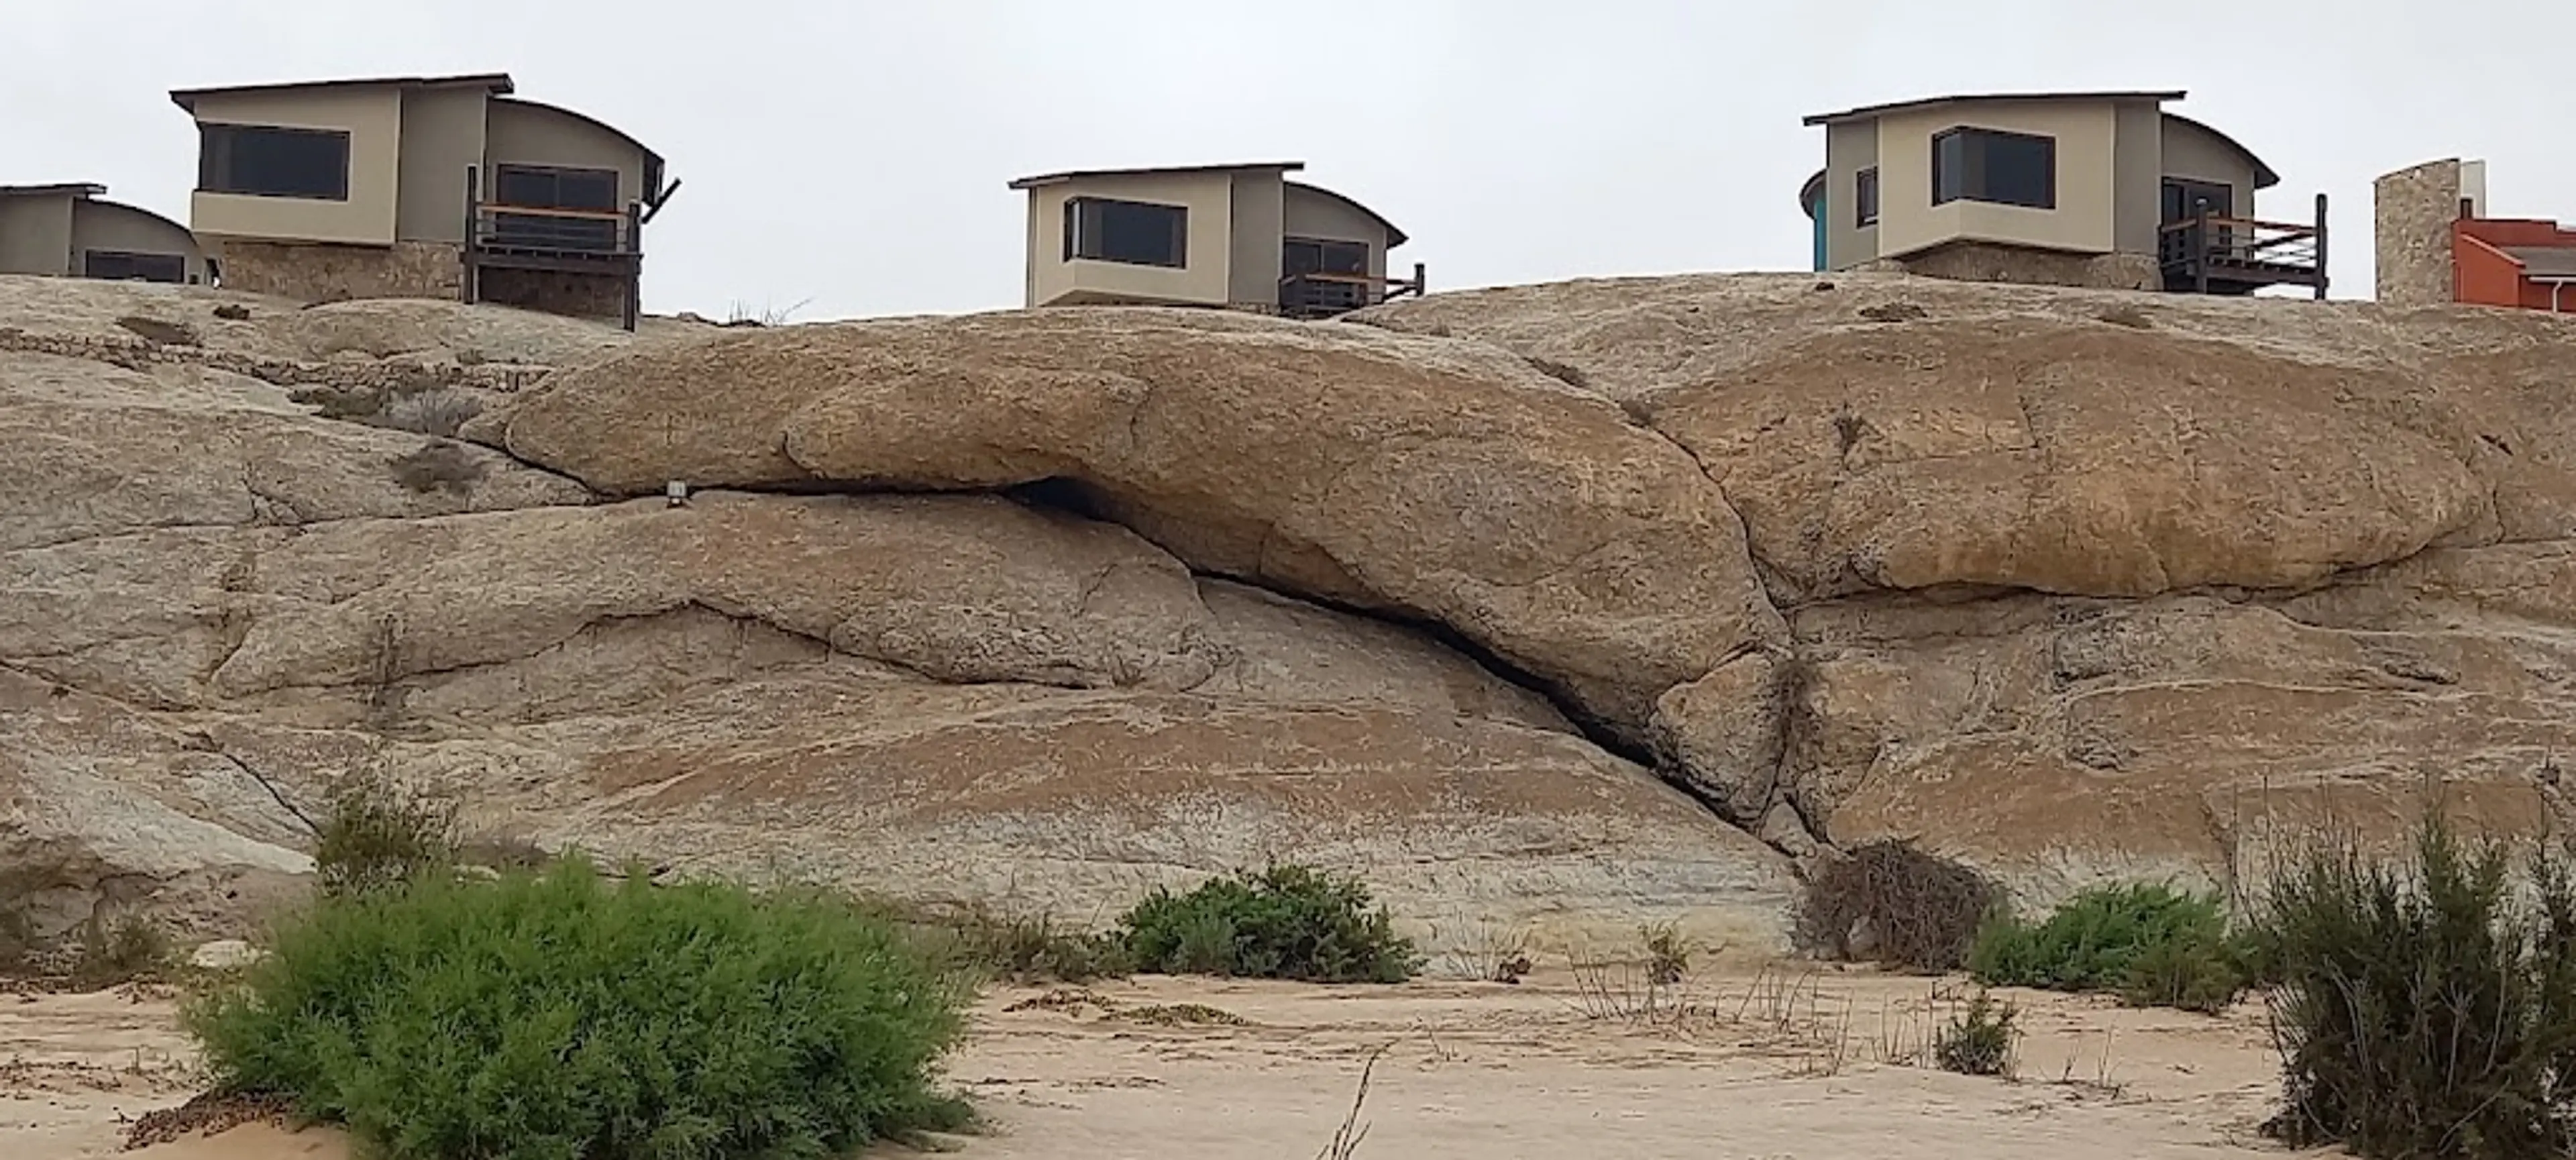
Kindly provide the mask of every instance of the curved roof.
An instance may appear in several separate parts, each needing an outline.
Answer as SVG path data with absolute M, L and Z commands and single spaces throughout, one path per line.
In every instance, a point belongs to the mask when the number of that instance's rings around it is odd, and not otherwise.
M 599 119 L 563 106 L 520 98 L 494 96 L 491 103 L 545 110 L 587 124 L 615 137 L 642 154 L 645 159 L 643 181 L 643 200 L 647 206 L 658 205 L 664 191 L 661 182 L 664 158 L 627 132 Z
M 1892 113 L 1955 103 L 2022 103 L 2031 102 L 2178 101 L 2186 96 L 2185 90 L 2101 90 L 2065 92 L 1998 92 L 1944 95 L 1871 105 L 1807 116 L 1803 123 L 1809 127 L 1872 118 Z
M 80 199 L 87 204 L 132 213 L 162 223 L 194 239 L 193 231 L 183 223 L 152 210 L 128 203 L 110 200 L 103 197 L 91 197 Z
M 1819 169 L 1802 185 L 1799 195 L 1800 207 L 1803 213 L 1812 220 L 1816 215 L 1816 205 L 1823 192 L 1827 174 L 1827 170 Z
M 1390 250 L 1404 244 L 1408 239 L 1407 235 L 1385 217 L 1352 198 L 1322 187 L 1301 182 L 1287 181 L 1282 184 L 1288 188 L 1307 191 L 1341 203 L 1373 220 L 1387 233 L 1386 247 Z
M 2251 164 L 2256 174 L 2255 189 L 2269 188 L 2279 182 L 2279 176 L 2254 153 L 2230 136 L 2200 121 L 2176 113 L 2164 112 L 2163 116 L 2167 123 L 2178 123 L 2206 134 L 2237 153 Z

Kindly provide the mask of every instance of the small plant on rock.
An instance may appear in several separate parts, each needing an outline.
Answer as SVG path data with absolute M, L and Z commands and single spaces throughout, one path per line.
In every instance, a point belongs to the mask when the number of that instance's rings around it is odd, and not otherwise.
M 1396 933 L 1386 909 L 1373 905 L 1368 888 L 1354 879 L 1303 865 L 1287 864 L 1210 880 L 1188 893 L 1176 895 L 1159 888 L 1122 917 L 1123 942 L 1136 969 L 1153 972 L 1284 979 L 1328 983 L 1405 981 L 1421 968 L 1423 960 L 1411 940 Z

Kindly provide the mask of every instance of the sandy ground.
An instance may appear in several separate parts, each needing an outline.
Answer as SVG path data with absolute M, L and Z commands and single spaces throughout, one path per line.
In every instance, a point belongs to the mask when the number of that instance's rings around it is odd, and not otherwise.
M 2277 1075 L 2256 1008 L 2211 1018 L 2017 991 L 2025 1031 L 2015 1080 L 1960 1076 L 1906 1063 L 1953 1001 L 1936 981 L 1831 972 L 1699 978 L 1640 1014 L 1643 986 L 1588 989 L 1563 973 L 1513 985 L 1440 983 L 1358 989 L 1160 979 L 1079 988 L 998 990 L 981 1005 L 974 1041 L 952 1061 L 951 1077 L 993 1121 L 981 1135 L 950 1142 L 968 1160 L 1303 1159 L 1325 1147 L 1349 1111 L 1364 1062 L 1381 1050 L 1359 1120 L 1368 1133 L 1354 1155 L 1430 1160 L 1584 1156 L 1829 1160 L 1919 1157 L 2070 1160 L 2284 1154 L 2258 1140 L 2254 1125 L 2271 1110 Z M 127 992 L 0 1000 L 0 1156 L 32 1160 L 119 1155 L 124 1119 L 181 1102 L 194 1091 L 193 1064 L 167 996 Z M 137 1151 L 135 1160 L 232 1160 L 303 1155 L 342 1160 L 348 1150 L 331 1135 L 249 1127 Z

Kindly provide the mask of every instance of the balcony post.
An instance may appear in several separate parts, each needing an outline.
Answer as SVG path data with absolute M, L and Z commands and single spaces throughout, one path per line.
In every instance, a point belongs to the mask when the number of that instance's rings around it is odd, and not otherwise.
M 460 253 L 461 271 L 459 293 L 461 303 L 470 305 L 477 302 L 479 293 L 478 280 L 479 271 L 476 260 L 478 224 L 480 207 L 479 165 L 469 164 L 465 171 L 464 224 L 463 244 Z
M 2314 299 L 2321 301 L 2326 300 L 2329 282 L 2327 269 L 2328 251 L 2327 221 L 2328 215 L 2328 195 L 2322 191 L 2315 194 L 2315 234 L 2314 257 L 2316 268 L 2314 288 Z
M 2195 293 L 2206 295 L 2209 291 L 2209 232 L 2210 202 L 2204 197 L 2195 199 L 2195 216 L 2191 234 L 2190 258 L 2194 272 Z

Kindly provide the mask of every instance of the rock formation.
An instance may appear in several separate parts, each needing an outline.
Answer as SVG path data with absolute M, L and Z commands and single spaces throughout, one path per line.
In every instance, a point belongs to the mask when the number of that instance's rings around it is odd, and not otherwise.
M 1558 947 L 1669 919 L 1742 950 L 1776 949 L 1796 866 L 1820 847 L 1901 835 L 1999 874 L 2035 901 L 2103 877 L 2256 874 L 2268 834 L 2329 815 L 2386 829 L 2440 780 L 2453 806 L 2524 828 L 2556 818 L 2575 625 L 2574 327 L 2528 315 L 1990 286 L 1890 275 L 1636 279 L 1444 294 L 1317 324 L 1188 311 L 1092 308 L 734 330 L 656 321 L 638 335 L 490 307 L 373 302 L 300 309 L 214 292 L 0 278 L 0 860 L 55 930 L 106 902 L 149 904 L 217 934 L 252 918 L 309 866 L 306 820 L 331 777 L 373 770 L 456 797 L 488 834 L 704 871 L 802 877 L 1095 922 L 1148 886 L 1285 856 L 1356 869 L 1438 950 L 1511 926 Z

